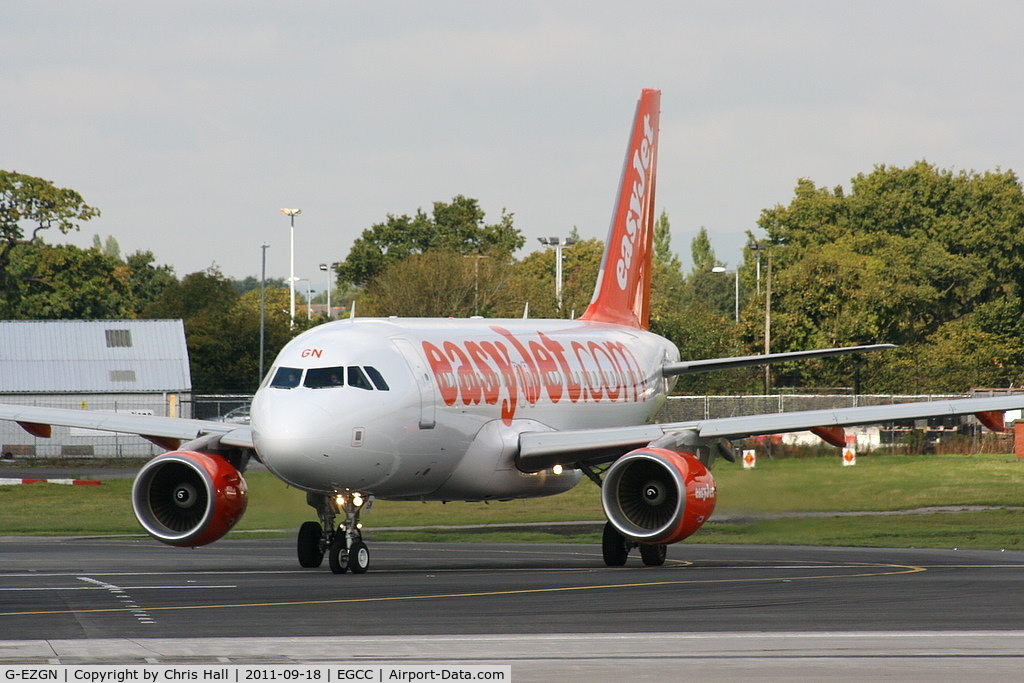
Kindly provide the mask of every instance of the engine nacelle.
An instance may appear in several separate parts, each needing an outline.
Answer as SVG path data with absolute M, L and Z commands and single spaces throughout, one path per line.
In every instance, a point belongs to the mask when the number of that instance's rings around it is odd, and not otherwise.
M 156 539 L 169 545 L 193 547 L 208 544 L 222 537 L 238 522 L 247 507 L 247 485 L 238 470 L 222 458 L 209 454 L 187 451 L 176 451 L 163 454 L 151 460 L 142 467 L 133 484 L 132 503 L 136 517 L 145 530 Z
M 633 451 L 615 461 L 605 474 L 601 491 L 602 504 L 608 520 L 626 538 L 639 543 L 652 544 L 670 544 L 681 540 L 695 533 L 711 515 L 717 499 L 717 491 L 712 474 L 693 454 L 660 448 L 646 448 Z

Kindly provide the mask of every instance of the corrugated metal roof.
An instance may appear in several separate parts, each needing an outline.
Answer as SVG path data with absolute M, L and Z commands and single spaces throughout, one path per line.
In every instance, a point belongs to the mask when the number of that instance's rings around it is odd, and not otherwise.
M 96 321 L 0 321 L 0 393 L 30 393 L 191 391 L 189 364 L 183 324 L 182 320 L 100 320 Z

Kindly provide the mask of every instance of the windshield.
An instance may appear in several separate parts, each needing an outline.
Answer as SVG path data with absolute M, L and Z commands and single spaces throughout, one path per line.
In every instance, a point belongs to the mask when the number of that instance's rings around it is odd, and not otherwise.
M 300 368 L 280 367 L 274 373 L 269 386 L 276 388 L 291 389 L 299 386 L 314 389 L 341 387 L 347 386 L 364 390 L 389 391 L 390 387 L 379 370 L 371 366 L 332 366 L 334 367 L 309 368 L 304 371 Z
M 270 384 L 271 387 L 291 389 L 298 386 L 302 375 L 302 370 L 298 368 L 280 367 L 275 374 Z
M 344 386 L 345 367 L 312 368 L 307 371 L 303 385 L 310 388 L 320 388 L 340 386 Z

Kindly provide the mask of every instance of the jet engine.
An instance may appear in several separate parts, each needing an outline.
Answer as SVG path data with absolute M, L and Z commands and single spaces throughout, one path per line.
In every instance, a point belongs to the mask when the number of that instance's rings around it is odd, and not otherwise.
M 711 515 L 716 503 L 717 492 L 713 477 L 706 467 L 691 453 L 660 448 L 646 448 L 633 451 L 615 461 L 605 474 L 601 490 L 602 505 L 608 520 L 626 539 L 642 544 L 668 544 L 677 542 L 695 533 Z
M 145 530 L 159 541 L 174 546 L 195 547 L 216 541 L 229 531 L 241 517 L 247 507 L 247 486 L 239 471 L 224 459 L 214 455 L 188 451 L 176 451 L 157 456 L 142 467 L 133 484 L 132 503 L 136 517 Z

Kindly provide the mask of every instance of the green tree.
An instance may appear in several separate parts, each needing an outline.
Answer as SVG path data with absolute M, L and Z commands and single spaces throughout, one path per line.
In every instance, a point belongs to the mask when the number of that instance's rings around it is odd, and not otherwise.
M 680 259 L 671 248 L 671 232 L 668 214 L 663 210 L 655 224 L 653 240 L 654 245 L 653 268 L 651 287 L 651 316 L 662 313 L 667 314 L 681 309 L 685 303 L 686 291 L 685 280 Z M 705 230 L 703 235 L 707 237 Z
M 155 258 L 152 252 L 140 250 L 129 255 L 125 260 L 129 275 L 129 280 L 132 296 L 132 317 L 139 317 L 144 310 L 161 298 L 164 291 L 178 283 L 172 267 L 167 265 L 154 265 Z
M 663 210 L 655 223 L 653 239 L 654 251 L 654 260 L 672 270 L 682 270 L 682 265 L 677 255 L 672 251 L 671 242 L 671 230 L 668 214 Z M 707 232 L 702 228 L 703 237 L 707 239 Z M 706 248 L 710 250 L 710 240 Z
M 488 254 L 463 254 L 450 249 L 439 248 L 412 255 L 391 264 L 365 286 L 361 313 L 371 315 L 394 315 L 412 317 L 467 317 L 473 315 L 493 315 L 495 310 L 507 308 L 507 300 L 511 293 L 507 285 L 510 274 L 511 257 L 503 252 L 495 251 Z
M 431 216 L 418 209 L 414 217 L 388 215 L 387 220 L 368 229 L 354 242 L 349 254 L 336 268 L 340 285 L 365 285 L 389 266 L 414 254 L 421 254 L 434 249 L 442 249 L 461 254 L 490 254 L 496 252 L 511 254 L 525 244 L 525 239 L 513 225 L 513 215 L 503 210 L 499 222 L 486 225 L 484 211 L 479 207 L 478 200 L 459 195 L 449 203 L 435 202 Z
M 259 291 L 261 284 L 260 278 L 253 276 L 248 276 L 241 280 L 231 279 L 232 285 L 238 294 L 241 295 L 253 290 Z M 282 287 L 288 290 L 288 283 L 286 278 L 266 278 L 265 283 L 266 288 L 275 287 Z
M 768 250 L 774 269 L 771 311 L 773 351 L 864 342 L 894 342 L 911 348 L 872 356 L 869 365 L 892 387 L 901 363 L 912 357 L 913 366 L 905 366 L 918 380 L 926 376 L 926 355 L 954 368 L 978 364 L 978 376 L 992 379 L 991 367 L 1014 362 L 1005 345 L 1010 337 L 985 327 L 996 322 L 981 313 L 1002 302 L 1019 301 L 1024 283 L 1024 194 L 1013 172 L 954 172 L 940 170 L 923 161 L 905 169 L 883 166 L 853 179 L 849 195 L 840 187 L 829 190 L 800 179 L 791 203 L 764 210 L 758 223 L 767 233 Z M 787 384 L 840 381 L 835 372 L 816 371 L 838 361 L 804 364 L 804 370 L 781 369 Z M 947 372 L 945 381 L 934 375 L 930 385 L 936 388 L 966 381 Z M 763 302 L 755 302 L 751 316 L 764 314 Z M 986 353 L 999 362 L 981 362 Z M 760 335 L 748 326 L 749 338 Z M 1004 381 L 1013 373 L 1006 369 Z
M 246 292 L 237 299 L 222 321 L 222 329 L 230 329 L 232 333 L 224 336 L 226 350 L 223 356 L 225 365 L 219 391 L 253 393 L 262 379 L 259 369 L 260 323 L 260 293 L 258 289 Z M 266 288 L 264 339 L 264 372 L 268 372 L 275 357 L 294 334 L 290 327 L 289 304 L 289 289 L 281 285 Z
M 7 270 L 14 305 L 9 301 L 5 316 L 11 319 L 48 319 L 52 320 L 120 318 L 134 318 L 134 304 L 129 267 L 125 263 L 94 248 L 84 249 L 69 245 L 51 246 L 38 241 L 18 245 L 10 254 Z
M 671 252 L 668 215 L 663 212 L 655 225 L 655 251 L 652 296 L 651 330 L 671 340 L 678 348 L 682 359 L 700 359 L 750 354 L 743 345 L 733 318 L 733 275 L 712 272 L 722 264 L 716 257 L 706 228 L 702 227 L 691 243 L 692 270 L 684 279 L 680 259 Z M 738 393 L 759 388 L 756 370 L 738 369 L 720 372 L 685 375 L 676 380 L 676 393 Z
M 603 242 L 596 239 L 578 241 L 570 247 L 563 248 L 562 309 L 559 313 L 555 289 L 556 273 L 556 250 L 546 248 L 532 252 L 515 265 L 509 288 L 510 292 L 509 305 L 498 313 L 508 317 L 521 317 L 529 304 L 529 316 L 538 318 L 577 317 L 584 312 L 592 297 L 604 250 Z
M 678 347 L 681 359 L 692 360 L 749 354 L 736 333 L 736 326 L 731 318 L 693 301 L 680 309 L 659 311 L 652 314 L 650 330 L 671 340 Z M 752 392 L 760 392 L 763 385 L 759 368 L 740 368 L 730 370 L 684 375 L 678 378 L 674 392 L 686 394 L 726 394 Z
M 165 289 L 159 298 L 144 311 L 147 318 L 186 319 L 211 311 L 223 314 L 229 310 L 238 297 L 229 279 L 225 278 L 215 266 L 206 270 L 189 274 Z
M 237 350 L 232 340 L 238 336 L 226 323 L 238 297 L 231 284 L 215 267 L 205 271 L 193 273 L 165 289 L 159 298 L 145 309 L 144 318 L 182 319 L 184 323 L 193 388 L 196 393 L 216 393 L 238 390 L 232 367 Z
M 692 270 L 686 277 L 680 296 L 683 307 L 690 308 L 702 307 L 717 314 L 724 316 L 734 315 L 734 282 L 731 276 L 712 270 L 724 266 L 717 258 L 706 228 L 701 227 L 697 235 L 691 242 L 691 257 L 693 264 Z
M 691 241 L 691 255 L 693 263 L 693 272 L 702 272 L 709 271 L 713 268 L 723 266 L 717 259 L 706 228 L 702 226 L 695 237 Z
M 93 247 L 102 252 L 104 255 L 109 256 L 115 259 L 121 259 L 120 246 L 116 239 L 112 236 L 108 236 L 104 242 L 97 233 L 93 238 Z
M 0 295 L 4 298 L 0 315 L 10 316 L 9 311 L 17 308 L 20 289 L 16 286 L 9 268 L 13 250 L 20 245 L 36 241 L 41 231 L 54 227 L 64 234 L 79 229 L 79 223 L 89 220 L 100 215 L 99 210 L 86 204 L 81 196 L 73 190 L 56 187 L 51 181 L 11 171 L 0 170 Z M 25 229 L 31 229 L 31 236 L 26 238 Z

